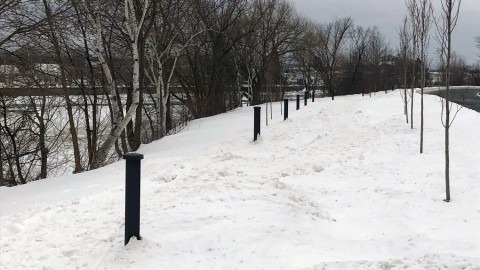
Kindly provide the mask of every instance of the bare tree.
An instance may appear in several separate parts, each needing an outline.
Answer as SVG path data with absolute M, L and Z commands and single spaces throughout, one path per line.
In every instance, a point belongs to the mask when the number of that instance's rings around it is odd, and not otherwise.
M 100 12 L 100 3 L 97 1 L 89 2 L 84 0 L 84 5 L 91 17 L 95 35 L 95 53 L 98 58 L 107 81 L 108 88 L 114 115 L 112 119 L 112 129 L 106 140 L 102 143 L 99 149 L 96 162 L 91 168 L 97 168 L 103 165 L 106 161 L 111 148 L 124 131 L 127 125 L 136 113 L 138 105 L 140 101 L 140 79 L 139 38 L 143 30 L 146 15 L 152 8 L 150 0 L 144 0 L 139 3 L 129 0 L 124 0 L 124 29 L 129 42 L 132 55 L 133 69 L 132 80 L 131 103 L 124 117 L 118 105 L 117 100 L 116 84 L 113 78 L 111 69 L 105 59 L 103 52 L 102 24 Z
M 59 156 L 67 156 L 67 153 L 63 153 L 70 143 L 67 137 L 65 130 L 68 125 L 62 118 L 65 111 L 63 107 L 65 101 L 58 97 L 47 97 L 43 96 L 37 97 L 32 96 L 26 97 L 11 97 L 0 95 L 0 119 L 2 119 L 0 125 L 0 159 L 2 159 L 2 177 L 0 184 L 10 186 L 21 184 L 25 184 L 31 181 L 45 178 L 49 175 L 54 175 L 55 170 L 60 166 L 66 165 Z M 42 88 L 48 85 L 41 85 L 41 82 L 49 82 L 47 80 L 43 80 L 37 75 L 31 82 Z
M 412 66 L 411 72 L 412 76 L 411 81 L 411 91 L 410 95 L 411 101 L 411 108 L 410 112 L 411 120 L 410 118 L 411 129 L 415 128 L 414 127 L 414 120 L 413 122 L 414 116 L 413 112 L 414 106 L 414 96 L 415 88 L 417 81 L 416 66 L 418 63 L 419 58 L 418 57 L 419 35 L 419 24 L 417 18 L 418 4 L 417 0 L 404 0 L 407 6 L 409 22 L 411 38 L 411 42 L 412 54 L 411 52 L 412 59 L 416 62 Z
M 0 129 L 2 138 L 4 139 L 0 140 L 3 154 L 2 158 L 6 160 L 8 168 L 8 172 L 9 176 L 5 176 L 5 178 L 9 179 L 10 185 L 25 184 L 27 181 L 22 168 L 23 163 L 21 161 L 21 157 L 28 155 L 25 151 L 25 147 L 23 146 L 21 141 L 26 137 L 22 131 L 29 130 L 26 128 L 27 124 L 27 119 L 26 114 L 13 111 L 7 109 L 13 107 L 7 103 L 15 103 L 14 99 L 8 99 L 3 96 L 0 96 L 1 108 L 2 123 L 0 123 Z
M 335 81 L 336 77 L 335 75 L 338 68 L 338 60 L 346 37 L 349 29 L 353 26 L 353 22 L 350 17 L 346 17 L 327 24 L 318 26 L 317 31 L 317 46 L 315 49 L 315 54 L 317 66 L 321 73 L 324 81 L 333 100 L 335 95 Z
M 431 16 L 433 9 L 430 0 L 421 0 L 417 9 L 416 13 L 419 35 L 420 57 L 421 79 L 421 118 L 420 141 L 420 153 L 423 154 L 424 144 L 424 90 L 426 82 L 426 68 L 427 56 L 429 45 L 430 36 L 429 34 L 431 22 Z
M 315 45 L 311 37 L 314 35 L 315 24 L 309 21 L 305 21 L 301 30 L 302 33 L 299 39 L 299 42 L 294 45 L 296 46 L 293 53 L 293 57 L 296 63 L 300 66 L 303 78 L 304 88 L 305 86 L 306 91 L 311 91 L 313 86 L 314 66 L 314 54 L 313 49 Z
M 352 51 L 351 56 L 353 61 L 352 62 L 353 69 L 349 87 L 350 94 L 355 93 L 355 89 L 356 81 L 358 75 L 365 61 L 368 44 L 370 43 L 371 37 L 371 28 L 365 28 L 361 26 L 357 26 L 352 29 L 350 35 L 352 42 Z M 364 91 L 365 87 L 362 87 L 362 95 L 364 95 Z
M 252 4 L 245 0 L 226 1 L 220 0 L 211 1 L 195 0 L 192 7 L 194 11 L 190 19 L 186 30 L 181 36 L 181 43 L 186 44 L 192 35 L 207 29 L 190 41 L 196 46 L 186 46 L 180 64 L 175 71 L 176 78 L 183 89 L 182 96 L 178 93 L 171 93 L 173 97 L 187 107 L 194 118 L 209 116 L 227 111 L 230 106 L 227 101 L 231 99 L 233 93 L 239 89 L 235 86 L 237 75 L 234 58 L 234 49 L 243 37 L 249 34 L 251 28 L 245 24 L 247 20 L 245 13 Z
M 76 23 L 78 31 L 73 32 L 72 36 L 76 39 L 81 35 L 81 44 L 75 45 L 69 46 L 64 47 L 74 71 L 71 72 L 81 75 L 73 79 L 73 83 L 79 87 L 82 91 L 83 97 L 83 104 L 82 108 L 84 113 L 84 121 L 87 139 L 88 155 L 88 162 L 85 167 L 86 171 L 90 169 L 96 161 L 98 150 L 98 144 L 100 137 L 100 129 L 101 102 L 99 98 L 99 94 L 103 94 L 98 82 L 101 70 L 96 67 L 93 59 L 94 53 L 92 49 L 92 45 L 89 41 L 88 30 L 88 14 L 85 14 L 80 2 L 76 0 L 70 2 L 75 12 L 75 17 L 73 17 Z M 71 73 L 69 77 L 74 77 Z
M 408 83 L 407 79 L 409 62 L 410 52 L 411 47 L 409 30 L 408 23 L 408 19 L 406 16 L 403 21 L 403 25 L 400 29 L 399 35 L 400 45 L 400 54 L 403 70 L 403 89 L 404 87 L 403 95 L 401 92 L 401 96 L 404 103 L 404 113 L 406 117 L 406 123 L 409 124 L 408 109 L 408 104 L 410 100 L 409 96 L 407 93 L 407 87 Z
M 71 99 L 70 98 L 70 92 L 68 88 L 64 62 L 62 52 L 61 46 L 58 35 L 60 34 L 60 30 L 58 26 L 60 22 L 56 22 L 52 10 L 50 1 L 46 0 L 43 0 L 43 3 L 48 23 L 48 31 L 46 34 L 52 45 L 54 49 L 55 53 L 56 62 L 58 62 L 61 79 L 60 77 L 61 84 L 65 99 L 68 117 L 70 134 L 71 136 L 73 148 L 75 166 L 74 173 L 78 173 L 83 171 L 80 156 L 80 152 L 79 148 L 77 131 L 74 118 Z M 68 6 L 63 5 L 57 8 L 59 9 L 68 9 Z
M 187 21 L 181 18 L 192 17 L 193 11 L 189 5 L 189 1 L 185 0 L 168 0 L 170 1 L 159 2 L 157 7 L 159 11 L 153 26 L 152 34 L 147 41 L 147 56 L 146 60 L 148 64 L 147 76 L 155 88 L 156 98 L 152 99 L 155 104 L 157 130 L 154 138 L 159 139 L 166 135 L 168 131 L 167 126 L 167 104 L 170 97 L 170 87 L 176 68 L 178 60 L 182 55 L 187 46 L 196 46 L 193 42 L 197 36 L 204 33 L 207 29 L 190 29 L 198 32 L 192 33 L 187 30 Z M 181 38 L 182 34 L 190 36 L 186 39 Z
M 94 51 L 102 70 L 105 80 L 104 85 L 105 89 L 108 94 L 110 102 L 111 118 L 111 130 L 108 144 L 106 141 L 102 144 L 97 153 L 97 158 L 91 167 L 94 169 L 102 166 L 107 158 L 108 152 L 112 144 L 112 140 L 116 140 L 123 132 L 127 123 L 123 125 L 122 130 L 118 130 L 123 118 L 123 110 L 120 109 L 120 98 L 117 94 L 117 88 L 115 79 L 114 79 L 112 70 L 107 62 L 106 58 L 103 53 L 104 49 L 104 37 L 102 31 L 102 18 L 99 0 L 90 2 L 82 0 L 84 8 L 90 20 L 92 27 L 94 39 Z M 124 144 L 124 150 L 128 150 L 125 142 Z M 102 155 L 99 161 L 98 155 Z M 116 139 L 112 138 L 116 136 Z
M 453 118 L 451 118 L 452 105 L 450 99 L 450 85 L 452 50 L 452 34 L 457 24 L 460 12 L 461 0 L 441 0 L 441 7 L 440 14 L 435 18 L 435 22 L 437 33 L 437 40 L 439 43 L 439 49 L 445 75 L 445 97 L 442 103 L 442 121 L 445 131 L 445 166 L 446 202 L 449 202 L 451 198 L 450 193 L 450 156 L 449 147 L 450 137 L 449 130 L 459 110 L 458 108 L 455 114 L 454 112 Z
M 7 44 L 18 36 L 29 32 L 42 26 L 46 21 L 46 17 L 40 12 L 36 12 L 34 6 L 36 1 L 28 0 L 2 0 L 0 3 L 0 30 L 0 48 L 4 48 Z
M 368 44 L 367 45 L 367 50 L 366 55 L 370 70 L 371 77 L 369 87 L 369 93 L 371 97 L 372 91 L 377 93 L 379 84 L 380 85 L 386 88 L 385 83 L 386 79 L 384 73 L 382 69 L 382 65 L 387 57 L 389 53 L 389 48 L 384 35 L 379 31 L 377 27 L 373 27 L 370 34 L 371 36 Z
M 266 86 L 268 80 L 272 86 L 273 80 L 278 81 L 280 75 L 279 64 L 283 56 L 296 50 L 295 45 L 300 38 L 302 28 L 303 30 L 305 21 L 301 21 L 295 12 L 293 5 L 289 2 L 281 0 L 263 0 L 257 2 L 253 7 L 255 12 L 251 19 L 251 23 L 256 24 L 253 33 L 248 38 L 248 47 L 253 49 L 254 53 L 251 65 L 253 88 L 253 104 L 257 104 L 263 101 L 270 101 L 271 95 L 265 95 L 265 98 L 261 99 L 261 94 L 264 90 L 268 91 L 272 89 Z

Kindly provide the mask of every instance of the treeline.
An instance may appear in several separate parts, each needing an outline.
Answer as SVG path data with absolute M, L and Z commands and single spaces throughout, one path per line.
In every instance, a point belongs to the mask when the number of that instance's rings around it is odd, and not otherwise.
M 244 97 L 250 105 L 280 100 L 294 73 L 301 74 L 301 83 L 309 92 L 319 88 L 333 98 L 337 95 L 373 92 L 392 88 L 403 83 L 402 67 L 403 63 L 376 27 L 358 26 L 348 17 L 325 23 L 317 23 L 300 16 L 292 3 L 284 0 L 81 0 L 60 1 L 5 0 L 0 3 L 0 21 L 1 79 L 2 87 L 62 88 L 62 99 L 50 97 L 25 97 L 15 98 L 1 95 L 0 185 L 15 185 L 57 174 L 76 173 L 97 168 L 116 160 L 124 153 L 137 150 L 142 143 L 148 143 L 161 138 L 170 133 L 180 122 L 222 113 L 240 106 Z M 83 89 L 83 96 L 72 96 L 69 90 L 73 87 Z M 181 91 L 172 91 L 172 85 Z

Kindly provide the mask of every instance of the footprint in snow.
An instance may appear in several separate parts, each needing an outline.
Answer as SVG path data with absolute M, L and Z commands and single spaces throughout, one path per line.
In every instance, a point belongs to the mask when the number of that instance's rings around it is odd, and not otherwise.
M 168 182 L 166 183 L 174 181 L 179 176 L 176 174 L 170 174 L 166 173 L 166 174 L 161 175 L 153 179 L 153 181 Z
M 314 171 L 319 173 L 320 172 L 324 171 L 324 167 L 318 164 L 314 164 L 312 167 L 312 168 Z
M 230 175 L 229 171 L 228 170 L 224 168 L 224 169 L 218 172 L 218 174 L 222 177 L 226 177 Z

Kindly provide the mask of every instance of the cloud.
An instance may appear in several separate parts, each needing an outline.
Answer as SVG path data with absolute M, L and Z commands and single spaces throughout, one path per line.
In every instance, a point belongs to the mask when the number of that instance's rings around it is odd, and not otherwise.
M 337 18 L 351 16 L 357 25 L 368 26 L 377 26 L 382 33 L 386 36 L 392 47 L 397 47 L 398 41 L 398 31 L 401 25 L 402 20 L 406 13 L 405 5 L 403 0 L 295 0 L 291 2 L 294 3 L 300 13 L 313 20 L 319 22 L 329 22 Z M 473 63 L 478 60 L 478 52 L 475 46 L 474 37 L 480 34 L 480 0 L 463 0 L 457 27 L 454 32 L 453 49 L 459 54 L 464 56 L 469 63 Z M 433 38 L 435 33 L 432 29 L 431 33 L 432 37 L 430 44 L 431 50 L 430 57 L 435 59 L 435 49 L 438 45 Z M 432 1 L 437 14 L 441 8 L 439 0 Z

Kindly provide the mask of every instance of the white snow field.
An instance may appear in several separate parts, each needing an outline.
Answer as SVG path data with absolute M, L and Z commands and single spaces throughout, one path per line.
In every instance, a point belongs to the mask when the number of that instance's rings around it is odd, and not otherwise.
M 419 154 L 419 95 L 415 96 L 415 130 L 406 125 L 399 91 L 369 97 L 353 96 L 319 99 L 295 112 L 295 102 L 290 102 L 290 119 L 284 122 L 278 106 L 274 106 L 274 119 L 265 127 L 265 106 L 262 110 L 262 131 L 260 141 L 253 142 L 253 111 L 251 107 L 191 122 L 185 131 L 140 148 L 139 152 L 145 154 L 142 167 L 141 230 L 142 240 L 131 239 L 129 246 L 123 246 L 125 160 L 101 169 L 76 175 L 44 180 L 13 188 L 0 188 L 0 269 L 331 269 L 480 269 L 480 114 L 468 109 L 460 110 L 451 130 L 451 172 L 452 202 L 444 203 L 444 134 L 440 119 L 441 103 L 438 97 L 425 95 L 425 154 Z

